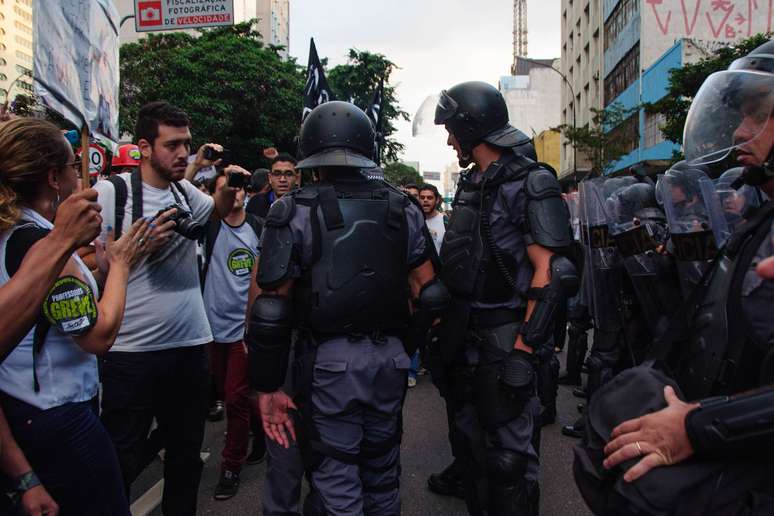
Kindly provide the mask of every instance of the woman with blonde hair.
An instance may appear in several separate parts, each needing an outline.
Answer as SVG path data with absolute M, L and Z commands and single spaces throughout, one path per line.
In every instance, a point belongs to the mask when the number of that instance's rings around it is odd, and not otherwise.
M 129 509 L 115 452 L 109 437 L 94 411 L 98 390 L 97 355 L 109 351 L 123 319 L 127 281 L 130 269 L 150 251 L 154 228 L 148 219 L 140 219 L 122 238 L 114 243 L 109 235 L 104 252 L 106 277 L 101 298 L 96 280 L 75 252 L 71 255 L 44 300 L 42 311 L 34 326 L 0 364 L 0 402 L 14 438 L 23 454 L 3 455 L 0 464 L 20 492 L 42 483 L 59 505 L 62 515 L 129 515 Z M 20 118 L 0 124 L 0 289 L 18 272 L 28 250 L 52 231 L 54 219 L 60 203 L 79 190 L 80 163 L 76 160 L 70 146 L 56 126 L 40 119 Z

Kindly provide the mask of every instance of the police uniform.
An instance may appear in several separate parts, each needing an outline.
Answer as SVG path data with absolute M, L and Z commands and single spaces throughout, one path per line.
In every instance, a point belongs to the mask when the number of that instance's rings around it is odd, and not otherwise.
M 263 292 L 254 305 L 249 336 L 251 382 L 259 392 L 274 392 L 283 382 L 290 342 L 289 327 L 298 328 L 299 338 L 295 345 L 297 402 L 302 408 L 296 425 L 301 435 L 299 443 L 311 478 L 312 492 L 305 505 L 305 514 L 400 514 L 399 473 L 400 416 L 410 362 L 401 338 L 410 322 L 408 281 L 409 271 L 429 261 L 432 243 L 428 242 L 422 212 L 407 197 L 382 181 L 365 179 L 359 169 L 373 167 L 374 131 L 365 113 L 347 102 L 330 102 L 317 107 L 307 118 L 300 133 L 300 146 L 304 159 L 297 166 L 329 173 L 320 182 L 285 195 L 272 206 L 267 217 L 257 281 Z M 445 292 L 439 282 L 431 282 L 424 287 L 415 306 L 433 313 L 443 307 Z M 292 280 L 290 298 L 268 293 Z
M 440 255 L 442 263 L 441 279 L 453 295 L 439 341 L 447 382 L 443 387 L 452 412 L 452 444 L 464 481 L 468 509 L 471 514 L 537 514 L 538 502 L 539 401 L 535 390 L 537 355 L 547 362 L 553 354 L 552 335 L 556 308 L 577 290 L 577 276 L 571 262 L 557 253 L 551 260 L 551 285 L 540 289 L 530 288 L 534 270 L 527 253 L 527 246 L 536 244 L 558 252 L 567 251 L 572 241 L 569 216 L 554 174 L 528 157 L 532 150 L 527 136 L 508 125 L 507 109 L 500 93 L 489 85 L 474 82 L 461 84 L 443 92 L 436 113 L 436 124 L 444 124 L 461 144 L 463 159 L 481 142 L 503 149 L 502 156 L 483 171 L 475 167 L 461 177 Z M 536 351 L 532 354 L 513 348 L 519 335 Z M 528 298 L 537 300 L 529 322 L 524 322 Z
M 727 240 L 714 224 L 724 227 L 725 220 L 710 182 L 700 174 L 694 174 L 701 200 L 688 206 L 668 179 L 680 174 L 667 174 L 661 197 L 668 212 L 670 198 L 690 210 L 693 218 L 702 222 L 680 235 L 682 251 L 697 250 L 696 259 L 708 250 L 716 253 L 690 294 L 692 300 L 679 310 L 662 336 L 655 341 L 650 357 L 658 364 L 666 364 L 671 377 L 654 368 L 642 367 L 628 371 L 599 391 L 588 412 L 589 437 L 576 455 L 575 474 L 581 492 L 596 514 L 662 514 L 666 515 L 723 514 L 774 514 L 773 464 L 771 451 L 774 438 L 774 324 L 770 307 L 774 299 L 774 281 L 761 279 L 754 270 L 758 262 L 774 253 L 774 202 L 769 201 L 749 215 Z M 754 134 L 742 139 L 738 129 L 751 120 L 750 104 L 764 110 L 763 125 L 770 124 L 774 100 L 774 42 L 770 42 L 731 64 L 729 71 L 712 74 L 697 93 L 686 121 L 685 155 L 695 165 L 724 159 L 730 151 L 752 140 Z M 612 428 L 624 420 L 664 408 L 663 385 L 672 385 L 681 399 L 700 400 L 698 408 L 689 411 L 684 423 L 693 454 L 690 460 L 655 469 L 634 483 L 623 482 L 618 471 L 604 472 L 598 458 Z M 774 142 L 769 134 L 761 136 L 769 139 L 769 155 L 761 165 L 745 167 L 740 180 L 753 187 L 774 183 Z M 683 187 L 686 177 L 677 177 Z

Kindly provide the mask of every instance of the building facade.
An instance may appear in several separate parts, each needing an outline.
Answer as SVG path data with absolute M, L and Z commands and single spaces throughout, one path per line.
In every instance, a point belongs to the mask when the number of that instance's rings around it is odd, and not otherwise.
M 532 138 L 546 130 L 556 127 L 560 124 L 560 108 L 562 85 L 562 76 L 558 73 L 559 65 L 559 60 L 552 59 L 534 60 L 527 60 L 521 57 L 516 57 L 517 63 L 513 68 L 515 75 L 501 77 L 499 87 L 508 107 L 510 123 Z
M 282 46 L 286 49 L 279 53 L 287 59 L 289 44 L 289 33 L 290 13 L 289 0 L 234 0 L 234 21 L 238 23 L 253 19 L 259 19 L 257 28 L 266 44 Z M 120 40 L 122 44 L 137 41 L 146 33 L 135 31 L 134 19 L 126 18 L 134 15 L 135 0 L 115 0 L 115 4 L 123 22 L 120 32 Z M 185 31 L 194 35 L 196 31 Z
M 33 54 L 34 43 L 33 36 L 33 0 L 7 0 L 0 3 L 0 102 L 11 101 L 17 94 L 32 94 L 33 90 L 32 84 Z
M 591 109 L 601 109 L 603 105 L 603 42 L 604 38 L 602 0 L 562 0 L 561 13 L 561 33 L 562 43 L 561 70 L 565 80 L 562 84 L 561 105 L 561 123 L 571 126 L 582 127 L 590 123 L 593 116 Z M 561 179 L 576 172 L 582 174 L 590 169 L 590 164 L 582 153 L 573 152 L 573 146 L 566 138 L 562 137 L 560 166 L 558 170 Z
M 677 0 L 604 0 L 604 107 L 619 106 L 633 111 L 625 122 L 613 129 L 624 142 L 629 152 L 609 168 L 611 173 L 619 172 L 639 163 L 649 166 L 664 167 L 679 147 L 663 140 L 659 127 L 663 120 L 660 115 L 652 115 L 637 107 L 645 103 L 658 101 L 667 93 L 669 71 L 710 56 L 715 49 L 761 32 L 771 32 L 774 8 L 771 3 L 742 0 L 718 0 L 710 2 Z

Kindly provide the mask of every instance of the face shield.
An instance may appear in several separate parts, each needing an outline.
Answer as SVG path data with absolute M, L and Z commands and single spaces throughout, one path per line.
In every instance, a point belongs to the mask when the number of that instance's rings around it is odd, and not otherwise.
M 774 111 L 774 74 L 750 70 L 731 70 L 713 73 L 704 82 L 692 103 L 686 121 L 684 132 L 684 153 L 687 161 L 693 164 L 707 164 L 721 161 L 733 151 L 753 142 L 764 134 Z
M 437 125 L 443 125 L 456 115 L 459 109 L 459 104 L 453 98 L 449 96 L 446 90 L 442 91 L 436 108 L 434 122 Z

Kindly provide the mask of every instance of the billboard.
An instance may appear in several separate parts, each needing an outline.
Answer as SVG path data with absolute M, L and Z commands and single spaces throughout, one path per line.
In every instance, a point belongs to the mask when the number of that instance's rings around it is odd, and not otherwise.
M 234 25 L 234 9 L 233 0 L 135 0 L 135 31 L 140 32 L 161 31 Z

